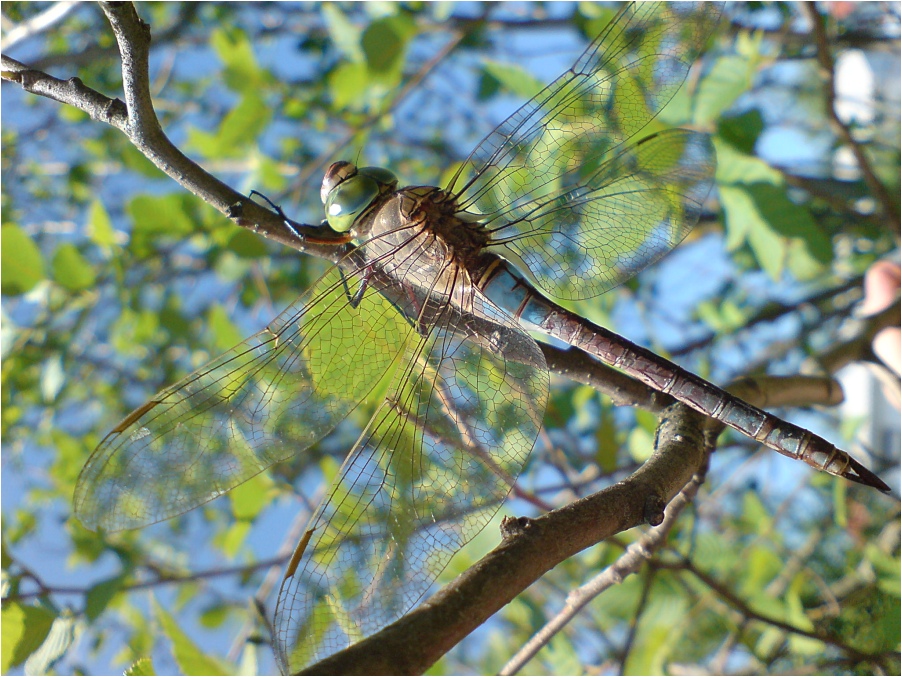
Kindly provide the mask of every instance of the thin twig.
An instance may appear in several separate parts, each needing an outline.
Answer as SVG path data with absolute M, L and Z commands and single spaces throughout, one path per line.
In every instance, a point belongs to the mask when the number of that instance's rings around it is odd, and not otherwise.
M 842 122 L 835 108 L 836 93 L 834 63 L 828 46 L 824 17 L 819 13 L 817 3 L 801 3 L 812 23 L 812 28 L 817 50 L 817 57 L 825 83 L 825 105 L 828 118 L 835 130 L 853 153 L 864 178 L 873 195 L 881 206 L 884 217 L 889 224 L 891 232 L 897 234 L 900 229 L 899 206 L 876 175 L 862 146 L 856 141 L 847 125 Z
M 316 243 L 321 231 L 315 226 L 286 222 L 285 217 L 250 200 L 207 172 L 181 152 L 164 134 L 153 108 L 148 67 L 151 38 L 149 28 L 139 17 L 132 3 L 103 3 L 103 7 L 115 34 L 122 59 L 123 84 L 125 103 L 117 98 L 110 98 L 87 86 L 78 78 L 62 80 L 30 67 L 6 56 L 2 55 L 2 79 L 17 83 L 27 91 L 83 110 L 96 120 L 107 123 L 125 133 L 136 148 L 160 169 L 188 190 L 221 212 L 231 217 L 236 224 L 295 249 L 335 262 L 347 251 L 347 247 Z M 235 211 L 236 204 L 241 206 L 240 211 Z
M 19 43 L 41 33 L 60 22 L 83 3 L 72 0 L 66 0 L 53 3 L 44 11 L 20 23 L 6 32 L 3 38 L 3 49 L 9 50 Z
M 589 582 L 572 591 L 567 597 L 564 607 L 539 630 L 509 661 L 500 671 L 500 675 L 513 675 L 520 671 L 528 661 L 579 613 L 582 609 L 606 590 L 621 583 L 625 578 L 638 571 L 641 567 L 665 541 L 680 514 L 693 500 L 704 480 L 704 474 L 697 474 L 666 507 L 664 523 L 652 528 L 636 542 L 630 545 L 617 560 Z
M 697 568 L 691 560 L 684 559 L 678 562 L 672 563 L 655 562 L 655 566 L 664 569 L 683 570 L 692 574 L 718 595 L 721 599 L 747 619 L 758 621 L 790 633 L 810 638 L 836 647 L 843 651 L 848 657 L 856 661 L 866 661 L 883 665 L 887 655 L 885 652 L 873 653 L 861 651 L 852 646 L 845 640 L 831 633 L 817 630 L 809 630 L 798 627 L 753 609 L 727 586 L 709 574 Z
M 255 571 L 275 566 L 283 567 L 288 559 L 288 555 L 259 561 L 252 564 L 218 568 L 194 572 L 182 575 L 160 575 L 155 579 L 122 585 L 118 590 L 125 591 L 130 591 L 154 588 L 165 585 L 185 583 L 227 576 L 244 576 Z M 40 590 L 26 593 L 11 594 L 2 598 L 2 603 L 14 601 L 23 601 L 45 597 L 51 594 L 66 595 L 86 595 L 91 588 L 64 586 L 51 586 L 39 583 Z M 27 576 L 38 582 L 33 575 Z

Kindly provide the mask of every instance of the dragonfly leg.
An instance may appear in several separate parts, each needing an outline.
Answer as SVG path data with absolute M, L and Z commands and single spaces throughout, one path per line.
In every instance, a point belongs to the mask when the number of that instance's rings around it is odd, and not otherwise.
M 408 318 L 408 320 L 421 337 L 426 337 L 429 332 L 422 318 L 422 307 L 417 298 L 411 285 L 405 281 L 402 286 L 412 306 L 416 311 L 417 320 L 415 324 L 412 319 Z
M 265 195 L 257 191 L 252 189 L 249 194 L 250 199 L 255 195 L 256 195 L 263 199 L 279 216 L 282 220 L 283 223 L 293 235 L 301 239 L 300 235 L 297 231 L 291 224 L 291 222 L 285 214 L 281 207 L 275 203 Z
M 351 307 L 356 309 L 362 300 L 365 293 L 369 286 L 372 268 L 368 266 L 364 271 L 362 276 L 360 285 L 356 291 L 352 294 L 343 271 L 339 270 L 342 284 L 345 295 Z M 424 337 L 428 335 L 428 330 L 424 323 L 419 319 L 415 321 L 408 312 L 407 312 L 394 301 L 386 297 L 388 302 L 420 336 Z M 413 290 L 406 282 L 403 286 L 406 294 L 418 317 L 419 315 L 419 304 L 416 299 Z
M 355 309 L 357 309 L 367 288 L 371 269 L 368 267 L 362 276 L 360 285 L 356 292 L 352 295 L 345 275 L 343 270 L 339 268 L 339 272 L 343 289 L 350 306 Z

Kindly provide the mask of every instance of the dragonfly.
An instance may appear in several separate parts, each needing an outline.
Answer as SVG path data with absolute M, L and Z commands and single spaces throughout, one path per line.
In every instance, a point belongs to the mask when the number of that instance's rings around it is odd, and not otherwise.
M 273 641 L 280 669 L 292 673 L 373 633 L 404 615 L 426 594 L 451 557 L 485 527 L 504 501 L 534 446 L 545 412 L 550 381 L 543 354 L 529 331 L 550 335 L 780 452 L 831 474 L 888 492 L 888 486 L 855 459 L 823 439 L 752 406 L 648 350 L 582 318 L 551 301 L 593 298 L 625 282 L 674 248 L 697 223 L 714 182 L 715 154 L 709 134 L 683 129 L 648 131 L 649 124 L 674 96 L 717 25 L 722 7 L 706 3 L 637 3 L 624 7 L 567 71 L 492 131 L 459 167 L 445 187 L 405 186 L 389 170 L 336 161 L 327 171 L 320 191 L 327 219 L 297 234 L 341 250 L 337 263 L 266 328 L 134 410 L 103 439 L 80 473 L 74 498 L 75 513 L 86 526 L 111 531 L 138 528 L 180 515 L 217 497 L 280 461 L 299 458 L 357 410 L 373 411 L 320 504 L 287 567 L 276 606 Z

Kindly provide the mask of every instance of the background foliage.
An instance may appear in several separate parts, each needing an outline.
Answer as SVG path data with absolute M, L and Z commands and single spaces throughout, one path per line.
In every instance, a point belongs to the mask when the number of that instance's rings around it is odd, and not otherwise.
M 100 673 L 125 670 L 208 674 L 272 672 L 267 625 L 284 562 L 322 489 L 287 463 L 188 515 L 145 530 L 101 538 L 71 518 L 71 497 L 78 470 L 106 431 L 149 396 L 260 328 L 320 275 L 325 266 L 241 230 L 157 171 L 119 132 L 74 110 L 4 84 L 2 146 L 3 671 Z M 498 122 L 565 68 L 611 16 L 614 8 L 591 4 L 160 4 L 137 6 L 154 35 L 151 71 L 156 108 L 169 138 L 205 168 L 239 190 L 261 189 L 301 222 L 320 222 L 319 180 L 328 163 L 341 158 L 390 167 L 407 183 L 434 184 Z M 818 354 L 841 345 L 865 269 L 898 246 L 898 237 L 825 116 L 825 94 L 805 17 L 795 5 L 731 5 L 717 40 L 663 118 L 714 132 L 718 151 L 718 192 L 709 215 L 677 253 L 619 290 L 573 305 L 577 311 L 663 353 L 720 384 L 745 373 L 793 373 L 816 366 Z M 586 671 L 847 672 L 896 671 L 899 640 L 899 518 L 897 501 L 808 470 L 732 434 L 723 438 L 704 489 L 659 553 L 638 572 L 600 597 L 526 666 L 524 672 L 573 674 Z M 553 506 L 563 505 L 629 473 L 650 451 L 654 416 L 616 409 L 589 388 L 554 379 L 546 427 L 520 486 Z M 835 4 L 826 19 L 832 54 L 865 54 L 880 74 L 877 98 L 849 125 L 895 205 L 899 205 L 898 6 Z M 639 533 L 628 532 L 562 564 L 436 665 L 435 672 L 495 673 L 575 588 L 614 561 Z M 63 78 L 76 76 L 111 97 L 121 93 L 118 52 L 100 9 L 86 4 L 4 54 Z M 335 472 L 362 423 L 353 419 L 313 450 L 322 476 Z M 847 448 L 859 421 L 791 411 L 788 415 Z M 491 526 L 450 565 L 447 581 L 498 542 Z M 888 448 L 876 448 L 869 464 L 898 488 L 897 462 Z M 4 19 L 20 23 L 44 9 L 27 3 L 3 3 Z M 535 508 L 520 501 L 506 504 L 504 514 L 535 514 Z M 832 646 L 805 634 L 816 628 L 842 640 Z

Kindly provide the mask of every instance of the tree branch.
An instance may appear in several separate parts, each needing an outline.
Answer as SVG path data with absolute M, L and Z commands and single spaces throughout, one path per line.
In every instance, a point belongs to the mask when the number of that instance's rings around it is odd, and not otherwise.
M 53 3 L 44 11 L 15 26 L 4 35 L 3 45 L 4 49 L 9 49 L 18 43 L 37 35 L 58 23 L 83 4 L 72 0 L 65 0 Z
M 834 65 L 827 39 L 824 19 L 818 10 L 817 5 L 813 3 L 801 3 L 812 23 L 812 29 L 817 49 L 817 57 L 825 83 L 825 105 L 828 118 L 836 131 L 846 145 L 852 150 L 863 176 L 875 199 L 880 203 L 884 218 L 889 222 L 891 232 L 898 233 L 900 229 L 899 206 L 876 175 L 864 150 L 854 138 L 849 129 L 840 119 L 835 107 L 836 94 Z
M 642 566 L 666 540 L 682 511 L 691 503 L 704 480 L 704 473 L 697 473 L 666 508 L 664 521 L 660 525 L 653 527 L 636 542 L 628 546 L 625 552 L 613 563 L 589 582 L 569 593 L 564 607 L 537 632 L 500 671 L 500 675 L 514 675 L 530 660 L 587 605 L 606 590 L 622 582 L 626 577 L 639 571 Z M 702 417 L 688 408 L 683 407 L 685 416 Z M 693 425 L 693 432 L 698 429 Z
M 577 501 L 536 519 L 508 519 L 502 525 L 502 544 L 411 613 L 372 636 L 306 669 L 303 674 L 420 674 L 457 643 L 549 570 L 578 552 L 618 533 L 642 524 L 661 524 L 664 518 L 664 507 L 692 478 L 706 462 L 708 446 L 702 423 L 704 418 L 680 404 L 665 412 L 656 440 L 656 449 L 649 461 L 630 477 L 589 497 Z
M 126 132 L 128 117 L 125 105 L 120 99 L 111 99 L 85 85 L 79 78 L 75 77 L 63 81 L 40 71 L 31 69 L 27 66 L 2 54 L 2 80 L 18 83 L 27 92 L 46 97 L 79 109 L 89 114 L 91 118 L 111 125 Z
M 55 100 L 87 112 L 92 118 L 116 127 L 157 167 L 185 188 L 230 218 L 238 225 L 297 250 L 335 262 L 346 252 L 348 248 L 324 241 L 320 228 L 290 221 L 281 214 L 250 200 L 204 170 L 180 151 L 163 132 L 152 105 L 148 64 L 151 39 L 149 26 L 141 20 L 131 3 L 101 3 L 113 30 L 121 53 L 125 104 L 120 99 L 112 99 L 86 86 L 77 78 L 61 80 L 27 66 L 6 56 L 2 56 L 2 77 L 23 87 L 26 91 Z
M 886 652 L 870 653 L 855 649 L 848 641 L 829 632 L 818 630 L 807 630 L 755 610 L 725 585 L 709 574 L 699 569 L 689 560 L 684 559 L 679 562 L 671 564 L 659 562 L 654 565 L 662 569 L 684 570 L 692 574 L 718 595 L 728 605 L 734 609 L 746 619 L 758 621 L 791 633 L 810 638 L 837 647 L 856 662 L 866 661 L 883 665 L 887 656 Z

